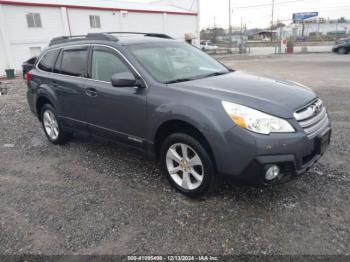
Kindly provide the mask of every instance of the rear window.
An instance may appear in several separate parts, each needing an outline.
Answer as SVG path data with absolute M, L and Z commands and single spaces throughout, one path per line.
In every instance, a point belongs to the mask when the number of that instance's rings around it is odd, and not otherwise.
M 88 51 L 86 47 L 83 48 L 75 49 L 67 49 L 63 51 L 63 55 L 61 65 L 61 73 L 67 75 L 81 77 L 86 77 Z
M 44 71 L 48 72 L 52 72 L 54 64 L 55 64 L 56 60 L 60 50 L 58 49 L 56 50 L 52 50 L 47 52 L 40 61 L 38 65 L 38 68 Z

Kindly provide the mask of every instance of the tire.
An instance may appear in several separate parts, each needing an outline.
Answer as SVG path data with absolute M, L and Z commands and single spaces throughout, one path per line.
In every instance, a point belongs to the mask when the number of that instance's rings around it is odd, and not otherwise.
M 43 129 L 47 138 L 52 144 L 59 145 L 65 144 L 69 139 L 70 137 L 69 133 L 65 132 L 62 128 L 57 117 L 57 115 L 55 109 L 49 104 L 45 104 L 42 108 L 40 117 Z M 52 130 L 51 132 L 49 131 Z
M 341 55 L 346 54 L 347 54 L 347 52 L 346 48 L 343 47 L 338 49 L 338 54 L 343 54 Z
M 195 138 L 186 134 L 180 133 L 174 133 L 166 138 L 163 142 L 160 152 L 161 170 L 162 174 L 166 177 L 169 182 L 176 190 L 189 197 L 200 197 L 205 195 L 212 191 L 215 187 L 214 164 L 204 144 Z M 184 151 L 185 151 L 188 158 L 184 159 Z M 170 170 L 174 170 L 171 175 Z

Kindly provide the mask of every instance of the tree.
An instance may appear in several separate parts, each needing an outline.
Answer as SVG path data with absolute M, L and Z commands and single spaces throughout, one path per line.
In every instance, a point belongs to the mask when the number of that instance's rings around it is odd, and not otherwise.
M 216 38 L 219 36 L 224 36 L 226 35 L 226 31 L 222 28 L 214 27 L 216 28 L 209 28 L 201 30 L 200 35 L 201 39 L 205 40 L 209 40 L 214 43 L 216 43 Z

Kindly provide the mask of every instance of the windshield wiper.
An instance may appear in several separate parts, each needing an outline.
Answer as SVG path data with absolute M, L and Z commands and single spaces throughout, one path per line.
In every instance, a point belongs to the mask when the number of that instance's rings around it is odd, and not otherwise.
M 230 71 L 226 72 L 218 71 L 220 72 L 215 72 L 208 74 L 202 77 L 205 78 L 215 76 L 223 75 L 226 74 L 230 73 Z
M 231 71 L 224 72 L 220 71 L 218 72 L 214 72 L 206 75 L 202 75 L 197 77 L 189 78 L 180 78 L 173 80 L 172 80 L 165 82 L 165 84 L 169 84 L 183 82 L 195 80 L 209 77 L 216 76 L 217 76 L 230 73 Z
M 179 79 L 172 80 L 165 82 L 165 84 L 169 84 L 183 82 L 195 80 L 192 78 L 177 78 Z

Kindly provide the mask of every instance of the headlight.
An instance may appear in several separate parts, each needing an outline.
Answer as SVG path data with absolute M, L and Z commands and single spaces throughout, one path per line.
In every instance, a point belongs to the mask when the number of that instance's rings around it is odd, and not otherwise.
M 222 101 L 222 105 L 227 113 L 234 122 L 241 127 L 257 133 L 264 134 L 276 133 L 280 133 L 295 132 L 294 128 L 285 120 L 259 111 L 251 108 L 230 102 Z

